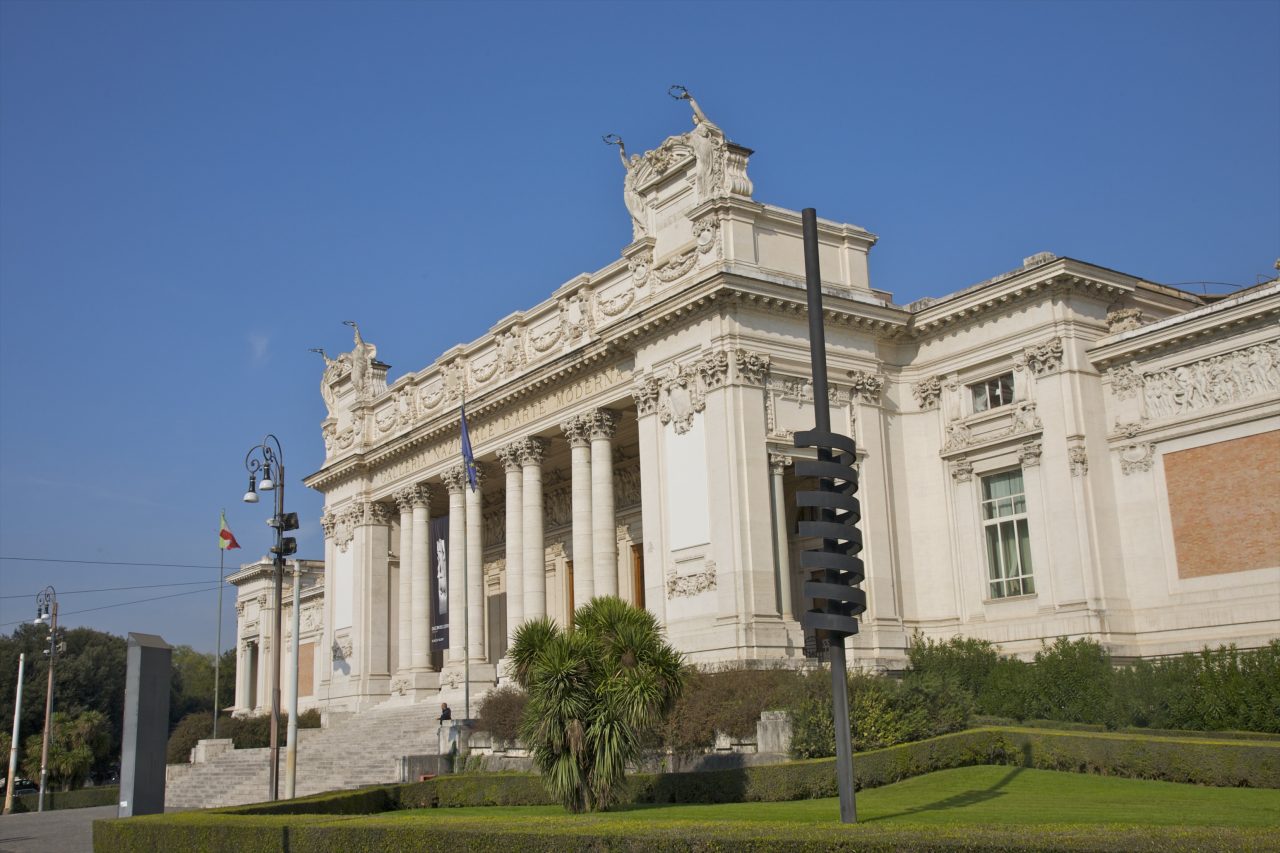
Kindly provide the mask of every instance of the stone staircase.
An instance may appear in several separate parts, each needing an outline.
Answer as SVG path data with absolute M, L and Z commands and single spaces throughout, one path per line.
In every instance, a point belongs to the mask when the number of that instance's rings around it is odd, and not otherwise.
M 298 730 L 296 796 L 399 781 L 398 760 L 407 755 L 437 754 L 439 747 L 436 705 L 426 703 L 408 706 L 379 707 L 332 723 L 328 728 Z M 166 808 L 206 808 L 260 802 L 268 799 L 269 748 L 225 750 L 203 763 L 168 766 L 165 801 Z M 280 794 L 284 795 L 285 745 L 280 743 Z

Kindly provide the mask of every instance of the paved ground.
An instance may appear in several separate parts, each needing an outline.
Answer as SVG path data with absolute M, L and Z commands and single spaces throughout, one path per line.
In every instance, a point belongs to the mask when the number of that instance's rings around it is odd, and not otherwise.
M 118 806 L 108 806 L 15 814 L 0 817 L 0 853 L 92 853 L 92 822 L 97 819 L 115 818 Z

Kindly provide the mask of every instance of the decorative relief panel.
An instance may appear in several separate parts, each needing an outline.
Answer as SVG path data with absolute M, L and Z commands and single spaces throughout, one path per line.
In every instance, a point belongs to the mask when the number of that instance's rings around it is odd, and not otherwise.
M 1140 328 L 1143 324 L 1143 314 L 1140 309 L 1132 308 L 1120 308 L 1107 312 L 1106 319 L 1109 335 Z
M 918 406 L 922 410 L 927 410 L 937 407 L 942 389 L 942 385 L 939 377 L 933 376 L 921 380 L 913 384 L 912 391 Z
M 335 513 L 327 513 L 321 517 L 321 524 L 326 538 L 332 539 L 335 545 L 341 551 L 345 553 L 353 537 L 356 524 L 363 514 L 363 510 L 357 505 L 350 505 Z
M 747 385 L 760 386 L 764 384 L 770 368 L 770 357 L 745 349 L 735 349 L 734 354 L 734 359 L 738 381 Z
M 614 484 L 615 504 L 617 509 L 621 509 L 639 505 L 641 501 L 641 492 L 640 471 L 638 467 L 614 469 Z
M 331 646 L 332 659 L 337 662 L 350 660 L 353 653 L 353 641 L 351 635 L 343 633 L 336 636 Z
M 1072 477 L 1082 477 L 1088 474 L 1088 457 L 1086 449 L 1083 445 L 1073 445 L 1068 448 L 1068 456 Z
M 1044 343 L 1024 348 L 1023 356 L 1027 365 L 1036 376 L 1042 376 L 1060 369 L 1062 364 L 1063 348 L 1061 338 L 1055 337 Z
M 1023 468 L 1038 466 L 1042 452 L 1042 444 L 1038 441 L 1030 441 L 1022 444 L 1019 453 L 1019 463 Z
M 323 610 L 321 605 L 317 603 L 308 604 L 304 603 L 300 616 L 301 626 L 302 631 L 307 632 L 317 630 L 322 627 L 323 619 Z
M 391 517 L 390 504 L 368 501 L 361 504 L 358 510 L 358 524 L 362 526 L 370 525 L 383 526 L 389 524 Z
M 950 472 L 955 482 L 960 483 L 968 482 L 972 480 L 974 469 L 972 463 L 967 459 L 962 457 L 951 462 Z
M 487 545 L 497 544 L 506 540 L 505 517 L 505 507 L 496 507 L 498 508 L 487 509 L 482 512 L 482 541 Z
M 404 676 L 397 676 L 391 680 L 390 687 L 391 692 L 397 695 L 405 695 L 411 687 L 411 680 Z
M 846 373 L 850 379 L 850 393 L 856 398 L 864 403 L 873 404 L 879 404 L 881 391 L 885 382 L 885 376 L 858 370 L 851 370 Z
M 1132 443 L 1120 449 L 1121 472 L 1126 475 L 1150 471 L 1153 465 L 1155 447 L 1154 443 Z
M 699 381 L 700 370 L 691 364 L 683 367 L 670 365 L 660 387 L 660 396 L 657 407 L 657 413 L 660 421 L 664 426 L 670 423 L 677 434 L 686 434 L 692 427 L 692 423 L 695 415 L 705 410 L 705 395 Z
M 1178 366 L 1149 371 L 1139 371 L 1134 364 L 1116 366 L 1108 371 L 1113 395 L 1122 400 L 1137 397 L 1142 411 L 1140 422 L 1156 421 L 1241 402 L 1266 394 L 1280 392 L 1280 341 L 1270 341 L 1258 345 Z
M 707 591 L 716 589 L 717 584 L 716 575 L 716 563 L 712 560 L 706 560 L 702 571 L 686 575 L 678 575 L 673 568 L 668 571 L 666 579 L 667 595 L 668 599 L 673 599 L 677 597 L 691 597 Z

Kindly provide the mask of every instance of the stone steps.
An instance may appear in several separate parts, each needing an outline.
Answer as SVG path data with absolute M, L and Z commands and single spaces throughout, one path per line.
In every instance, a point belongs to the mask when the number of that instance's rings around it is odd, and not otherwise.
M 438 747 L 438 726 L 429 704 L 374 709 L 336 722 L 327 728 L 299 730 L 297 754 L 296 793 L 301 796 L 333 790 L 399 781 L 397 760 L 406 755 L 436 754 Z M 267 799 L 269 778 L 269 748 L 224 751 L 205 763 L 180 766 L 170 773 L 166 788 L 166 808 L 203 808 L 259 802 Z M 281 789 L 283 793 L 285 751 L 283 742 L 280 749 Z

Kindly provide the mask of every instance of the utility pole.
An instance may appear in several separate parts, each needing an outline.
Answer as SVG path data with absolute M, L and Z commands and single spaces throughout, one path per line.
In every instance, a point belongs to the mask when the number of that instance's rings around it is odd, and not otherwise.
M 11 813 L 15 775 L 17 771 L 17 762 L 19 738 L 20 716 L 22 703 L 23 683 L 25 663 L 25 653 L 20 653 L 13 724 L 3 814 L 7 815 Z

